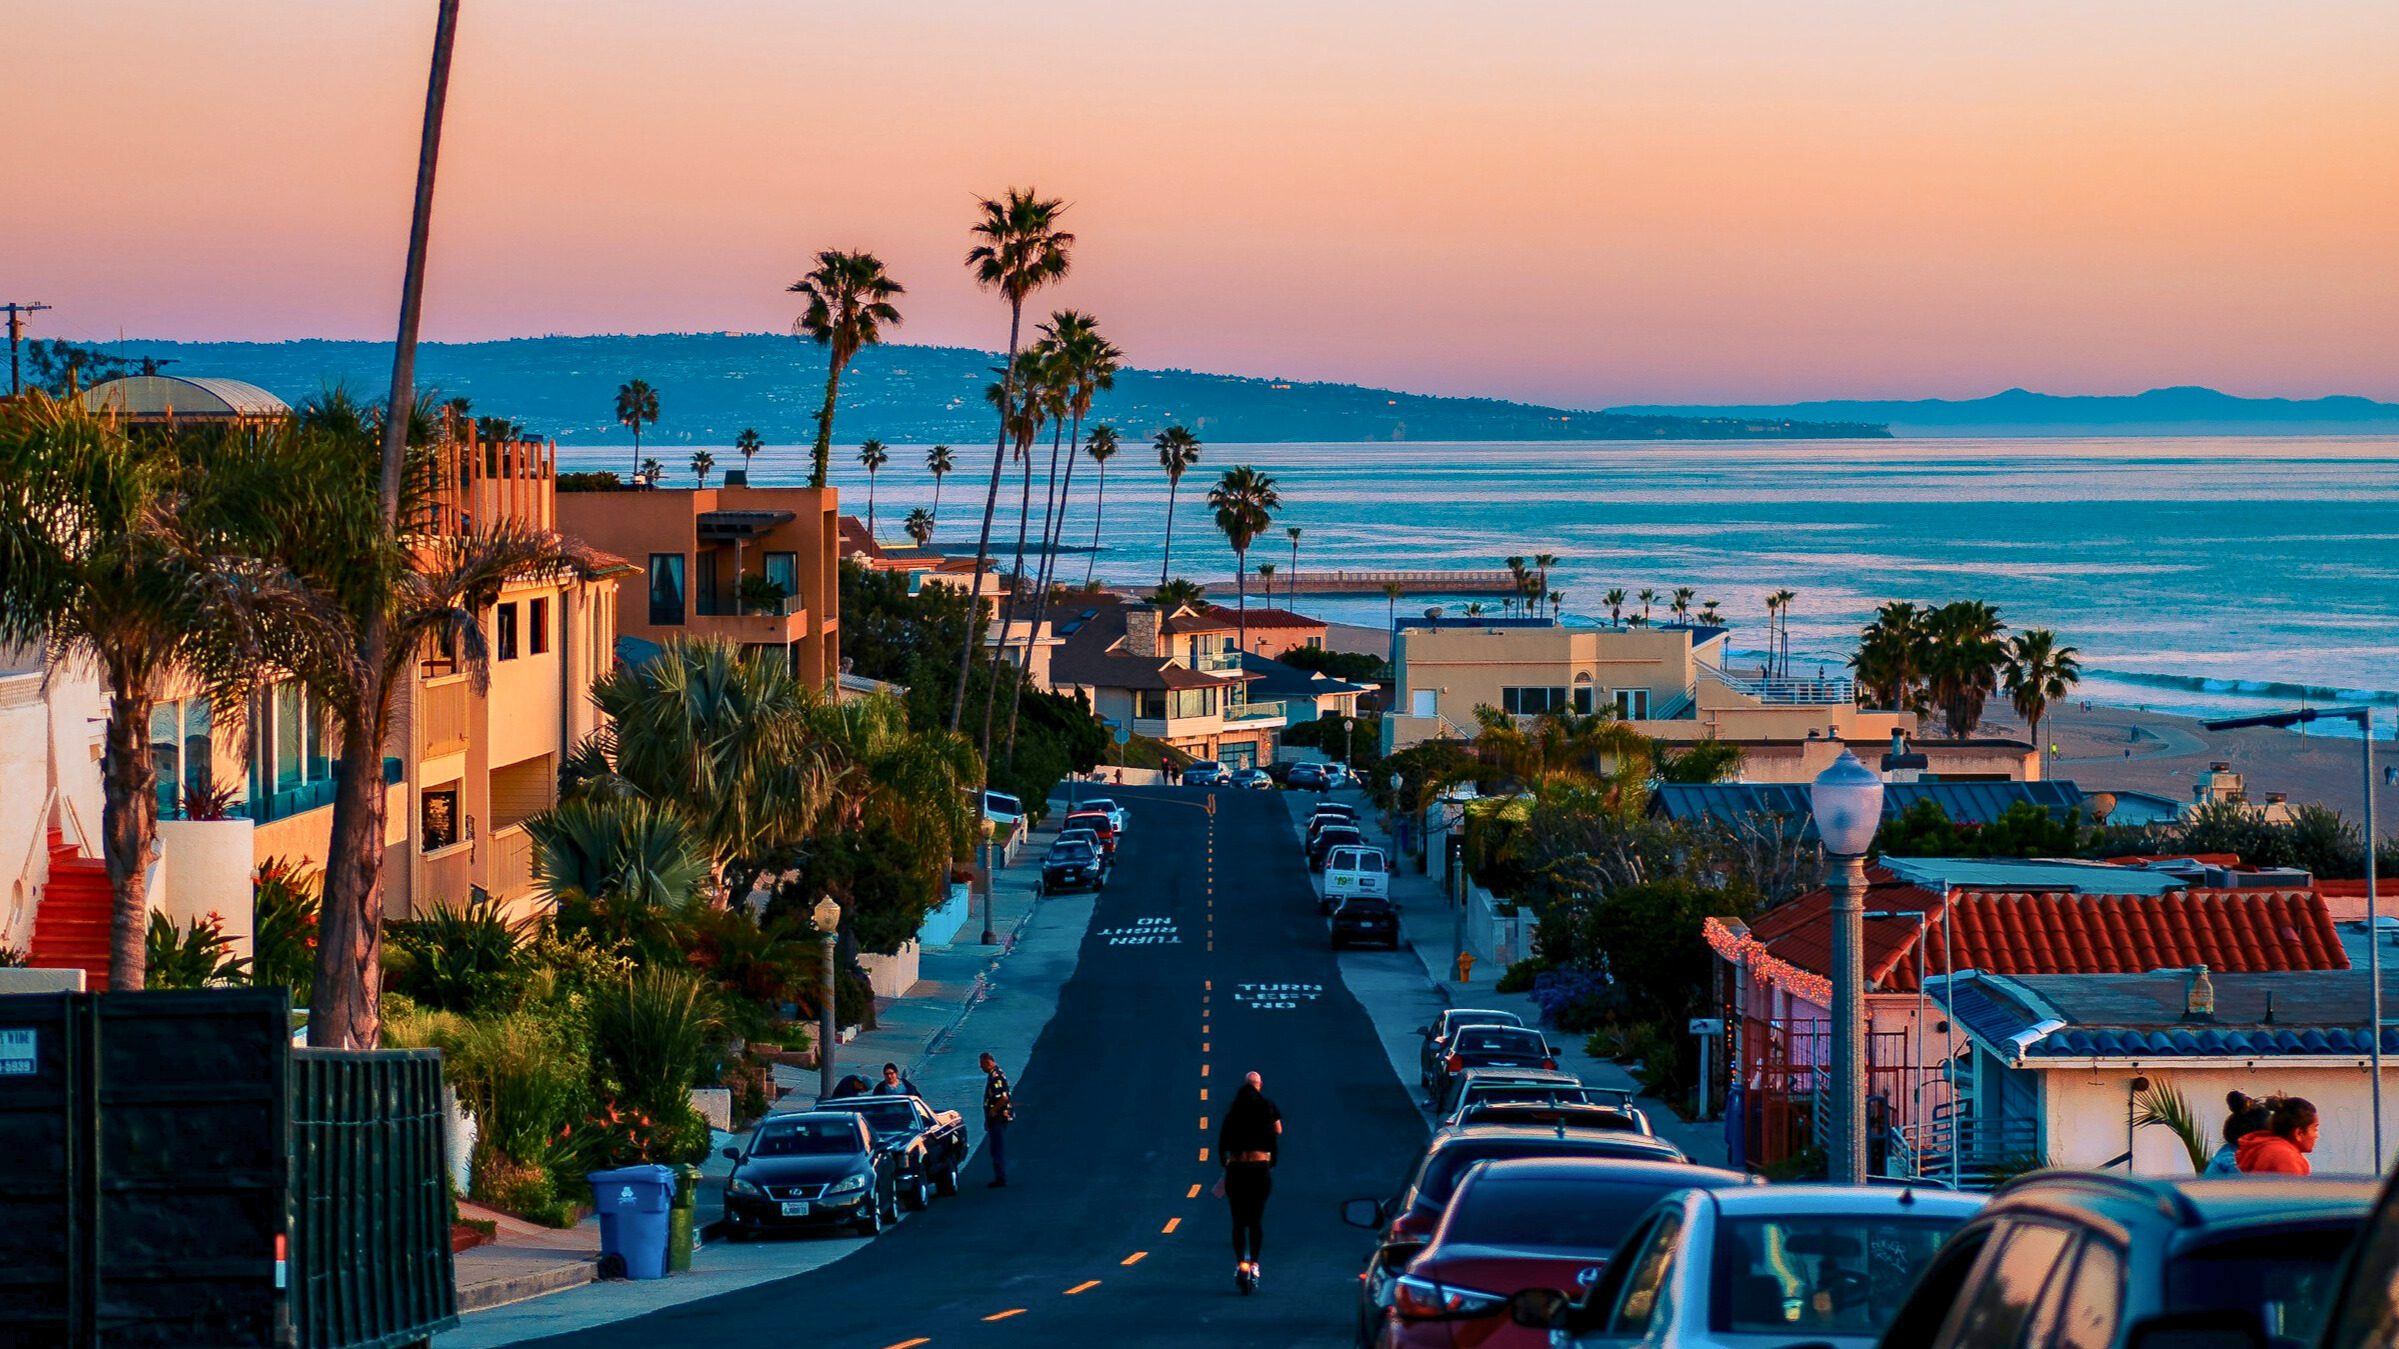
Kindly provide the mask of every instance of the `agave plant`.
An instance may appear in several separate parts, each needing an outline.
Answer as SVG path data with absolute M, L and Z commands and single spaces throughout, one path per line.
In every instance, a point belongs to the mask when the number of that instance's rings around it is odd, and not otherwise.
M 438 1010 L 467 1013 L 504 1006 L 513 996 L 526 973 L 526 948 L 536 922 L 532 918 L 509 919 L 487 895 L 478 894 L 463 902 L 437 898 L 422 916 L 386 922 L 387 986 L 424 1006 Z

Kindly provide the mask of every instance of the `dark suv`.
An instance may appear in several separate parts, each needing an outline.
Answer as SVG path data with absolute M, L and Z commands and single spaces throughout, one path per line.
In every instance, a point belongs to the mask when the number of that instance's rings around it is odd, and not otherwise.
M 1941 1248 L 1877 1343 L 1881 1349 L 2163 1349 L 2168 1345 L 2231 1349 L 2295 1349 L 2316 1343 L 2342 1262 L 2375 1195 L 2371 1181 L 2317 1178 L 2153 1180 L 2090 1172 L 2045 1172 L 2012 1182 Z

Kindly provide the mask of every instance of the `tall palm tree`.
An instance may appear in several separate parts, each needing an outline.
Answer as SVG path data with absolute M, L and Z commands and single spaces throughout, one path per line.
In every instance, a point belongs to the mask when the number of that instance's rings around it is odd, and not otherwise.
M 644 424 L 654 425 L 660 417 L 660 404 L 657 392 L 642 379 L 636 378 L 620 385 L 615 402 L 615 417 L 618 423 L 627 426 L 633 434 L 633 459 L 637 475 L 642 468 L 641 439 Z
M 1057 227 L 1066 206 L 1062 200 L 1040 197 L 1036 189 L 1009 189 L 1002 198 L 979 201 L 980 217 L 970 231 L 978 240 L 964 260 L 981 288 L 998 291 L 1010 306 L 1009 338 L 1000 387 L 1001 426 L 997 437 L 969 595 L 971 604 L 980 606 L 981 582 L 988 565 L 990 536 L 1010 434 L 1010 395 L 1016 384 L 1022 309 L 1028 296 L 1063 278 L 1070 268 L 1074 236 Z M 962 722 L 967 679 L 978 640 L 975 623 L 970 621 L 962 644 L 949 729 L 956 731 Z
M 921 506 L 912 509 L 904 521 L 904 530 L 919 548 L 929 547 L 934 535 L 935 518 L 929 510 Z
M 699 488 L 704 489 L 708 486 L 708 479 L 715 466 L 714 456 L 706 448 L 694 452 L 690 461 L 690 466 Z
M 1257 567 L 1257 572 L 1261 580 L 1262 592 L 1271 600 L 1272 587 L 1271 583 L 1276 571 L 1276 565 L 1271 562 L 1261 562 Z
M 1655 588 L 1643 588 L 1638 592 L 1636 597 L 1642 605 L 1641 618 L 1645 625 L 1649 620 L 1651 608 L 1658 596 Z
M 1513 607 L 1524 595 L 1529 574 L 1525 558 L 1520 555 L 1513 555 L 1503 559 L 1512 577 L 1512 597 L 1505 602 L 1506 607 Z
M 824 250 L 816 256 L 816 268 L 787 287 L 787 292 L 806 296 L 808 302 L 794 324 L 795 333 L 828 348 L 828 372 L 824 399 L 818 415 L 809 487 L 819 490 L 828 486 L 832 432 L 838 388 L 843 371 L 861 348 L 881 343 L 883 326 L 898 326 L 903 320 L 892 300 L 906 290 L 888 275 L 884 264 L 874 255 L 861 251 Z
M 2041 728 L 2050 706 L 2067 698 L 2081 675 L 2077 648 L 2060 645 L 2051 629 L 2032 629 L 2021 632 L 2007 642 L 2004 660 L 2005 687 L 2015 711 L 2026 720 L 2039 758 L 2046 765 L 2047 751 Z
M 1702 624 L 1709 626 L 1718 626 L 1720 622 L 1720 601 L 1714 600 L 1707 600 L 1702 603 L 1699 617 Z
M 1042 427 L 1059 422 L 1066 399 L 1061 365 L 1054 343 L 1038 340 L 1020 361 L 1015 457 L 1020 469 L 1019 530 L 1014 551 L 1010 585 L 1004 605 L 1000 637 L 994 653 L 994 678 L 988 683 L 982 746 L 987 758 L 994 736 L 999 662 L 1010 648 L 1014 623 L 1029 588 L 1025 561 L 1030 537 L 1030 494 L 1032 482 L 1033 447 Z M 1030 674 L 1030 639 L 1014 681 L 1019 687 Z
M 1796 597 L 1794 592 L 1786 588 L 1775 591 L 1769 598 L 1770 620 L 1770 651 L 1779 653 L 1774 668 L 1777 673 L 1787 677 L 1789 666 L 1788 617 L 1792 603 Z
M 248 564 L 236 554 L 257 494 L 282 490 L 244 462 L 258 456 L 251 432 L 187 426 L 129 434 L 120 422 L 75 400 L 54 401 L 37 391 L 0 406 L 0 598 L 0 642 L 43 646 L 46 665 L 87 664 L 100 674 L 108 701 L 104 733 L 101 851 L 112 889 L 110 989 L 143 987 L 149 902 L 147 878 L 162 796 L 173 800 L 178 782 L 161 792 L 152 755 L 151 719 L 161 692 L 180 674 L 207 691 L 218 730 L 238 729 L 249 689 L 263 661 L 242 595 Z
M 1622 609 L 1627 597 L 1626 591 L 1621 588 L 1610 588 L 1603 597 L 1610 610 L 1612 625 L 1622 628 Z
M 1045 498 L 1043 545 L 1039 561 L 1034 613 L 1022 668 L 1030 670 L 1032 647 L 1044 622 L 1067 514 L 1083 418 L 1088 415 L 1097 393 L 1112 388 L 1123 352 L 1101 336 L 1089 314 L 1061 309 L 1043 327 L 1057 393 L 1062 396 L 1063 419 L 1054 419 L 1048 486 Z M 1019 680 L 1012 696 L 1006 744 L 1011 760 L 1024 680 Z M 1059 475 L 1060 444 L 1065 448 L 1065 474 Z
M 1113 427 L 1104 422 L 1092 427 L 1084 442 L 1084 452 L 1097 466 L 1100 475 L 1095 498 L 1095 511 L 1091 550 L 1087 557 L 1086 588 L 1091 584 L 1100 544 L 1104 501 L 1107 461 L 1117 453 L 1119 446 L 1118 434 Z
M 1227 469 L 1208 495 L 1208 503 L 1214 510 L 1216 523 L 1236 555 L 1236 576 L 1239 595 L 1239 616 L 1237 620 L 1237 649 L 1246 653 L 1246 554 L 1253 541 L 1272 524 L 1272 513 L 1282 505 L 1274 479 L 1246 464 Z
M 876 532 L 876 493 L 880 469 L 889 462 L 888 450 L 879 439 L 869 438 L 861 444 L 858 456 L 860 462 L 867 470 L 870 478 L 869 511 L 867 529 L 870 539 Z
M 935 491 L 931 511 L 931 517 L 937 524 L 939 503 L 944 479 L 955 467 L 955 459 L 952 449 L 945 444 L 936 444 L 927 451 L 927 467 L 935 482 Z
M 1301 526 L 1287 526 L 1285 532 L 1291 545 L 1291 568 L 1288 583 L 1290 588 L 1287 600 L 1287 607 L 1296 611 L 1296 584 L 1299 576 L 1298 559 L 1299 547 L 1303 531 Z
M 1385 581 L 1381 589 L 1386 598 L 1388 610 L 1387 617 L 1391 630 L 1396 633 L 1396 601 L 1403 593 L 1403 588 L 1397 581 Z
M 1695 588 L 1687 586 L 1674 588 L 1669 608 L 1678 622 L 1688 622 L 1696 592 Z
M 636 473 L 638 479 L 653 487 L 664 478 L 664 470 L 662 462 L 654 457 L 647 457 L 640 460 Z
M 1941 712 L 1947 732 L 1954 737 L 1969 737 L 1978 725 L 1986 698 L 1997 688 L 1997 672 L 2007 650 L 2000 634 L 2005 627 L 1994 608 L 1980 601 L 1955 601 L 1931 612 L 1925 623 L 1927 646 L 1925 671 L 1932 701 Z
M 1157 432 L 1153 441 L 1160 465 L 1169 477 L 1170 490 L 1162 555 L 1161 580 L 1163 585 L 1170 568 L 1174 518 L 1174 506 L 1180 478 L 1199 458 L 1201 443 L 1191 431 L 1178 424 Z
M 1919 686 L 1925 674 L 1928 645 L 1927 615 L 1910 602 L 1899 601 L 1882 604 L 1873 623 L 1862 630 L 1857 651 L 1850 661 L 1858 683 L 1880 706 L 1893 710 L 1919 709 L 1921 702 Z
M 763 440 L 756 428 L 744 428 L 736 437 L 734 447 L 742 455 L 745 484 L 747 483 L 753 458 L 763 447 Z
M 1548 574 L 1550 569 L 1556 566 L 1559 560 L 1556 554 L 1546 553 L 1536 553 L 1532 559 L 1532 565 L 1536 570 L 1541 592 L 1545 594 L 1549 594 Z

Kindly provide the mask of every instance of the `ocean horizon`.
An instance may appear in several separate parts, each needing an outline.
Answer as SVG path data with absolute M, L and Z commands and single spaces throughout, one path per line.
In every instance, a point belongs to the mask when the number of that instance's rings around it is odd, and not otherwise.
M 1763 651 L 1767 593 L 1795 590 L 1789 628 L 1794 669 L 1840 671 L 1879 603 L 1984 599 L 2014 628 L 2048 627 L 2082 654 L 2081 699 L 2199 716 L 2338 699 L 2399 705 L 2399 436 L 1929 438 L 1805 441 L 1208 444 L 1176 496 L 1173 574 L 1210 582 L 1230 580 L 1234 561 L 1204 501 L 1222 468 L 1248 462 L 1276 477 L 1285 507 L 1249 556 L 1256 563 L 1291 566 L 1284 524 L 1301 526 L 1300 569 L 1497 568 L 1508 555 L 1556 554 L 1550 577 L 1570 619 L 1606 621 L 1605 591 L 1655 588 L 1654 619 L 1678 585 L 1720 602 L 1735 651 Z M 1127 585 L 1156 583 L 1168 488 L 1147 444 L 1128 444 L 1110 465 L 1098 577 Z M 959 466 L 941 490 L 939 543 L 971 545 L 990 471 L 990 446 L 955 445 Z M 921 446 L 895 446 L 874 493 L 879 534 L 896 539 L 909 508 L 934 502 Z M 1301 596 L 1301 608 L 1334 620 L 1383 627 L 1391 610 L 1380 597 Z M 760 486 L 804 481 L 807 446 L 769 446 L 751 473 Z M 833 470 L 845 513 L 865 516 L 868 484 L 851 445 L 839 445 Z M 1095 475 L 1088 459 L 1078 465 L 1065 542 L 1090 543 Z M 624 447 L 560 447 L 561 468 L 627 469 Z M 1017 477 L 1011 465 L 994 552 L 1013 549 Z M 1468 596 L 1404 598 L 1401 608 L 1462 613 Z M 690 485 L 687 446 L 662 451 L 670 485 Z M 1036 449 L 1035 531 L 1049 457 Z M 714 448 L 719 473 L 740 457 Z M 1080 554 L 1061 573 L 1080 581 Z

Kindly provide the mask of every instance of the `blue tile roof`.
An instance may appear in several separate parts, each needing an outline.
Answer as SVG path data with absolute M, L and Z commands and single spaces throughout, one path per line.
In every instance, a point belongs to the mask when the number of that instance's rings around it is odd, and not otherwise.
M 2224 1028 L 2205 1026 L 2170 1029 L 2115 1028 L 2074 1026 L 2056 1031 L 2027 1047 L 2026 1057 L 2046 1057 L 2299 1056 L 2362 1054 L 2369 1052 L 2366 1028 L 2318 1027 L 2296 1028 Z M 2399 1054 L 2399 1028 L 2384 1028 L 2381 1045 L 2385 1054 Z M 1961 992 L 1958 1016 L 1970 1026 L 1974 1025 Z
M 2084 807 L 2085 794 L 2071 781 L 2048 780 L 2027 782 L 1929 782 L 1888 784 L 1884 789 L 1883 820 L 1894 821 L 1920 799 L 1936 802 L 1952 822 L 1981 825 L 1997 820 L 2014 804 L 2033 804 L 2061 818 L 2069 810 Z M 1724 821 L 1759 812 L 1809 818 L 1808 833 L 1814 833 L 1806 783 L 1724 783 L 1699 785 L 1665 784 L 1655 789 L 1650 808 L 1652 815 L 1690 821 L 1709 819 Z

